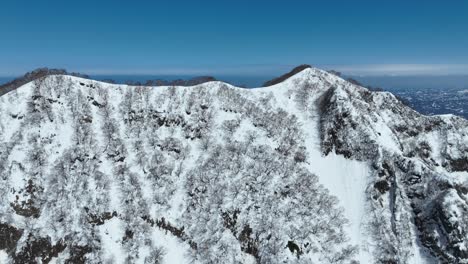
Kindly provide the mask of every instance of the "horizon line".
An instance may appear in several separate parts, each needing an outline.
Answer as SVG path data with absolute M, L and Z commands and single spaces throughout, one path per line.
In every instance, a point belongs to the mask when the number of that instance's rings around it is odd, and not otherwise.
M 213 66 L 209 67 L 168 67 L 164 68 L 160 67 L 151 69 L 120 69 L 98 68 L 87 68 L 75 69 L 71 66 L 70 70 L 65 67 L 47 67 L 51 69 L 65 69 L 70 72 L 76 72 L 88 75 L 95 76 L 116 75 L 139 76 L 143 75 L 154 76 L 229 76 L 261 77 L 278 75 L 288 72 L 299 64 L 286 64 L 256 64 L 249 65 L 227 66 L 222 68 Z M 329 71 L 332 70 L 339 72 L 343 75 L 348 76 L 370 77 L 374 76 L 389 77 L 420 76 L 460 76 L 468 75 L 468 64 L 319 64 L 311 66 L 316 68 Z M 18 70 L 9 73 L 0 71 L 0 77 L 8 78 L 21 76 L 35 69 L 21 72 Z

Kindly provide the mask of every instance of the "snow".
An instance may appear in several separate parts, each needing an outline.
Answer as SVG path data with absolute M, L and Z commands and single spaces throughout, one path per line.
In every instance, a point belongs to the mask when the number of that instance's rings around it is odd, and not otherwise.
M 7 263 L 8 261 L 8 255 L 5 250 L 0 250 L 0 263 Z
M 360 250 L 358 259 L 364 263 L 368 263 L 372 262 L 372 258 L 368 248 L 364 226 L 366 218 L 365 207 L 366 203 L 365 190 L 368 184 L 368 180 L 370 173 L 367 163 L 356 161 L 351 161 L 332 153 L 324 158 L 319 151 L 310 151 L 310 157 L 311 163 L 310 170 L 318 175 L 322 184 L 329 190 L 331 194 L 337 196 L 346 216 L 350 223 L 347 229 L 348 233 L 353 244 L 359 245 Z
M 100 233 L 104 250 L 103 254 L 105 259 L 112 260 L 113 263 L 125 263 L 126 254 L 122 246 L 122 238 L 124 237 L 123 222 L 116 218 L 112 218 L 100 227 Z M 158 228 L 153 228 L 151 232 L 151 238 L 155 246 L 159 246 L 164 248 L 165 252 L 163 260 L 163 263 L 171 264 L 184 263 L 189 263 L 189 259 L 186 258 L 189 248 L 187 244 L 177 238 Z M 144 263 L 144 256 L 140 256 L 138 263 Z M 140 249 L 140 252 L 145 252 L 145 249 Z
M 347 232 L 350 237 L 351 243 L 359 246 L 359 253 L 358 258 L 361 263 L 372 263 L 373 259 L 369 247 L 369 243 L 364 226 L 366 218 L 366 200 L 365 191 L 369 183 L 370 172 L 368 163 L 347 159 L 340 155 L 337 155 L 333 152 L 326 156 L 323 155 L 320 149 L 320 140 L 318 132 L 318 119 L 313 122 L 309 122 L 304 130 L 309 133 L 306 137 L 306 144 L 309 155 L 308 161 L 310 162 L 309 169 L 314 173 L 319 176 L 320 181 L 330 192 L 330 193 L 338 198 L 340 206 L 344 209 L 345 215 L 349 222 L 347 228 Z
M 156 246 L 161 246 L 166 249 L 165 253 L 163 263 L 172 264 L 181 263 L 190 263 L 189 257 L 188 259 L 187 256 L 189 250 L 189 246 L 181 241 L 177 238 L 171 235 L 166 232 L 156 228 L 152 233 L 152 237 L 154 242 Z
M 120 220 L 116 218 L 112 218 L 104 223 L 99 229 L 102 241 L 104 258 L 107 259 L 112 259 L 116 263 L 124 263 L 125 258 L 125 254 L 123 250 L 121 241 L 124 236 L 124 231 L 122 227 L 122 224 Z
M 345 230 L 350 239 L 350 243 L 360 248 L 357 258 L 361 263 L 375 263 L 372 253 L 374 243 L 366 232 L 365 224 L 368 219 L 368 200 L 366 190 L 373 182 L 375 173 L 370 165 L 371 160 L 349 159 L 332 151 L 326 157 L 322 152 L 320 134 L 320 116 L 316 101 L 332 86 L 336 86 L 335 95 L 341 107 L 351 113 L 351 119 L 369 121 L 366 125 L 361 124 L 362 131 L 378 144 L 379 153 L 386 151 L 395 155 L 402 155 L 406 141 L 391 128 L 395 121 L 395 113 L 387 109 L 364 113 L 372 106 L 379 108 L 395 98 L 388 93 L 380 93 L 374 97 L 371 103 L 356 99 L 360 88 L 349 84 L 340 78 L 316 69 L 306 69 L 283 82 L 269 87 L 252 89 L 243 89 L 218 82 L 211 82 L 191 87 L 176 87 L 173 101 L 159 102 L 160 97 L 167 94 L 171 87 L 152 87 L 140 88 L 149 92 L 149 105 L 144 106 L 158 111 L 181 115 L 188 119 L 184 109 L 174 108 L 172 103 L 186 100 L 185 96 L 194 91 L 199 91 L 197 102 L 203 102 L 205 95 L 215 96 L 221 89 L 231 89 L 242 94 L 243 98 L 259 104 L 266 100 L 271 111 L 282 110 L 286 112 L 288 118 L 296 118 L 301 137 L 297 139 L 299 143 L 304 145 L 307 153 L 306 168 L 318 177 L 320 183 L 336 198 L 348 221 Z M 136 175 L 145 201 L 150 201 L 154 194 L 154 186 L 150 184 L 142 168 L 136 165 L 137 157 L 131 149 L 134 138 L 127 135 L 125 130 L 128 126 L 121 117 L 119 106 L 125 99 L 127 90 L 136 88 L 123 85 L 111 85 L 74 77 L 67 77 L 84 95 L 99 98 L 98 92 L 92 88 L 75 85 L 80 82 L 87 84 L 98 85 L 109 91 L 109 100 L 117 128 L 116 137 L 120 138 L 127 151 L 125 165 Z M 185 185 L 188 172 L 200 165 L 199 161 L 207 154 L 200 147 L 200 142 L 196 140 L 184 140 L 184 146 L 188 149 L 186 158 L 170 160 L 176 171 L 182 165 L 181 174 L 174 179 L 170 187 L 175 187 L 167 208 L 148 202 L 149 206 L 148 214 L 154 219 L 164 218 L 179 228 L 189 198 Z M 256 128 L 249 117 L 233 112 L 223 111 L 223 100 L 214 99 L 211 106 L 216 111 L 211 132 L 215 142 L 211 144 L 232 140 L 242 141 L 249 132 L 256 132 L 256 144 L 266 144 L 273 149 L 278 146 L 277 139 L 268 137 L 268 131 Z M 28 84 L 0 99 L 0 118 L 5 121 L 0 121 L 0 143 L 8 142 L 21 127 L 21 122 L 11 118 L 10 114 L 20 115 L 26 113 L 26 98 L 31 94 L 32 86 Z M 48 160 L 46 169 L 51 169 L 64 151 L 74 144 L 71 137 L 74 133 L 68 107 L 54 107 L 55 114 L 63 114 L 65 124 L 47 123 L 42 127 L 41 136 L 46 139 L 52 132 L 58 134 L 46 148 Z M 98 227 L 103 249 L 103 258 L 116 263 L 124 263 L 127 252 L 122 245 L 126 224 L 120 216 L 106 220 L 104 224 Z M 150 233 L 152 243 L 165 249 L 164 263 L 190 263 L 191 248 L 187 242 L 160 228 L 152 227 Z M 107 193 L 109 200 L 105 209 L 111 212 L 119 212 L 122 206 L 123 188 L 133 186 L 122 186 L 113 175 L 114 161 L 103 157 L 98 166 L 99 171 L 111 179 Z M 468 144 L 468 136 L 459 139 L 456 134 L 444 135 L 438 130 L 433 130 L 414 140 L 425 140 L 432 148 L 431 157 L 441 164 L 445 145 L 441 143 L 444 136 L 461 144 Z M 96 152 L 104 153 L 106 148 L 105 137 L 101 127 L 105 121 L 98 108 L 93 106 L 91 110 L 94 121 L 90 126 L 98 142 Z M 433 170 L 438 172 L 436 179 L 450 180 L 451 183 L 466 184 L 468 177 L 468 172 L 448 172 L 441 166 Z M 27 176 L 15 164 L 9 176 L 9 183 L 13 189 L 17 191 L 24 186 Z M 411 263 L 428 263 L 429 259 L 421 249 L 417 238 L 413 238 Z M 22 162 L 27 159 L 28 145 L 20 145 L 13 148 L 7 162 Z M 168 127 L 160 127 L 157 134 L 158 140 L 171 137 L 183 140 L 184 136 L 181 131 Z M 303 84 L 316 85 L 308 91 L 306 105 L 300 106 L 295 95 Z M 239 120 L 239 126 L 233 135 L 229 136 L 221 129 L 225 121 Z M 143 245 L 139 250 L 140 254 L 139 263 L 148 255 L 150 249 Z M 35 228 L 41 228 L 46 226 L 46 215 L 35 222 Z M 255 258 L 245 253 L 242 257 L 244 263 L 255 263 Z M 15 215 L 13 220 L 23 227 L 27 221 Z M 279 184 L 279 178 L 273 178 L 267 186 L 275 186 Z M 454 116 L 439 117 L 445 122 L 454 122 Z M 147 154 L 151 154 L 152 149 L 145 141 L 143 148 Z M 79 216 L 81 208 L 74 208 L 69 214 Z M 6 261 L 5 252 L 0 250 L 0 263 Z M 421 170 L 422 163 L 414 157 L 417 166 L 414 170 Z M 91 179 L 88 183 L 95 190 L 96 182 Z M 361 137 L 351 134 L 345 140 Z M 166 158 L 173 159 L 172 154 L 165 153 Z M 79 233 L 80 226 L 71 227 Z M 13 193 L 9 193 L 10 199 L 14 199 Z M 227 204 L 230 209 L 237 205 Z M 17 97 L 21 99 L 19 104 Z
M 389 127 L 388 124 L 391 124 L 392 117 L 390 116 L 385 112 L 382 113 L 382 118 L 378 118 L 378 120 L 375 124 L 374 129 L 376 131 L 379 133 L 378 139 L 379 145 L 386 149 L 396 153 L 401 153 L 401 151 L 400 147 L 398 143 L 398 140 L 393 132 Z
M 302 130 L 306 132 L 305 139 L 305 144 L 309 156 L 308 159 L 309 164 L 308 169 L 319 177 L 320 183 L 324 185 L 331 193 L 339 199 L 339 204 L 344 210 L 345 216 L 349 220 L 349 224 L 346 228 L 347 233 L 350 237 L 351 243 L 359 246 L 360 251 L 357 259 L 363 263 L 370 263 L 373 261 L 364 227 L 366 216 L 365 210 L 366 204 L 365 190 L 368 186 L 370 174 L 369 165 L 366 163 L 347 159 L 342 156 L 331 153 L 327 156 L 323 155 L 320 148 L 319 121 L 318 109 L 305 112 L 298 109 L 293 99 L 288 96 L 289 89 L 294 89 L 296 79 L 292 78 L 287 80 L 282 84 L 255 90 L 252 91 L 258 96 L 264 96 L 268 93 L 273 95 L 278 105 L 290 113 L 299 117 L 302 124 Z M 301 75 L 310 76 L 309 70 L 314 73 L 314 71 L 307 69 L 295 76 L 298 79 L 304 79 Z M 390 147 L 394 147 L 393 143 L 394 139 L 389 136 L 382 141 L 386 142 Z M 315 100 L 322 94 L 318 91 L 310 100 Z

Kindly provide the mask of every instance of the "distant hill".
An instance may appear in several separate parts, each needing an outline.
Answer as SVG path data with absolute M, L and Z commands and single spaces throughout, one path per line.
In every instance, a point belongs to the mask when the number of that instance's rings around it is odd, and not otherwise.
M 21 86 L 40 78 L 52 75 L 68 75 L 85 78 L 89 78 L 89 76 L 87 75 L 72 72 L 70 73 L 63 69 L 39 68 L 27 73 L 22 76 L 15 79 L 4 84 L 0 85 L 0 96 L 20 87 Z
M 88 79 L 92 79 L 89 75 L 73 72 L 69 72 L 64 69 L 50 69 L 45 67 L 43 68 L 39 68 L 27 73 L 20 77 L 14 79 L 3 84 L 2 85 L 0 81 L 0 96 L 20 87 L 21 86 L 26 84 L 37 79 L 52 75 L 68 75 Z M 209 76 L 200 76 L 187 79 L 166 80 L 160 79 L 153 79 L 142 81 L 128 80 L 121 83 L 136 86 L 192 86 L 212 81 L 216 81 L 216 78 Z M 112 79 L 103 79 L 102 82 L 114 84 L 118 84 L 118 82 Z

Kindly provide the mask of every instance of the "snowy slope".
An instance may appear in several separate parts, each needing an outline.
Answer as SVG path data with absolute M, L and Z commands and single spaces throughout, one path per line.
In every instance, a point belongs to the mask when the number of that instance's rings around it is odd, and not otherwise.
M 220 82 L 211 82 L 191 87 L 134 87 L 108 84 L 69 76 L 51 76 L 37 80 L 0 97 L 0 236 L 10 238 L 0 243 L 0 261 L 16 263 L 103 263 L 350 263 L 355 260 L 365 263 L 408 263 L 467 262 L 468 124 L 465 120 L 450 116 L 425 117 L 404 106 L 390 94 L 371 92 L 318 69 L 308 68 L 278 84 L 265 88 L 242 89 Z

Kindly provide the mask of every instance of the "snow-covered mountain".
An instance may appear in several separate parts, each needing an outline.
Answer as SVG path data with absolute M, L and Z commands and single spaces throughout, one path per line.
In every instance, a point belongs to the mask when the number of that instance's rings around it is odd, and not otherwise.
M 390 93 L 372 92 L 319 69 L 307 68 L 279 83 L 264 88 L 242 89 L 220 82 L 210 82 L 191 87 L 137 87 L 107 84 L 71 76 L 55 75 L 38 79 L 0 97 L 0 263 L 372 263 L 468 263 L 468 121 L 454 116 L 424 116 L 403 105 Z

